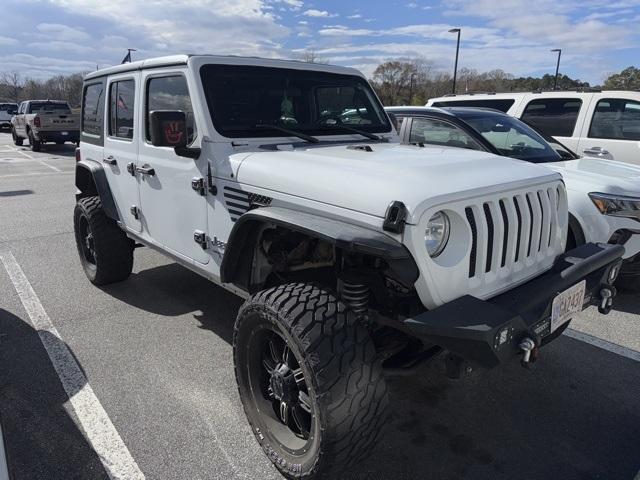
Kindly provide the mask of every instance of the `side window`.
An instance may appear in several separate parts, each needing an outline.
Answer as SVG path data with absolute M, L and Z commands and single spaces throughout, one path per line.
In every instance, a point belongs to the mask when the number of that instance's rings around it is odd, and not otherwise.
M 128 139 L 132 139 L 134 132 L 134 112 L 135 84 L 134 80 L 124 80 L 115 82 L 110 85 L 109 118 L 109 135 L 113 137 Z
M 160 110 L 184 111 L 186 118 L 186 125 L 188 133 L 188 143 L 191 144 L 197 135 L 193 109 L 185 77 L 181 75 L 160 77 L 149 79 L 147 85 L 147 94 L 145 118 L 146 128 L 145 135 L 148 142 L 151 138 L 149 124 L 149 117 L 151 111 Z
M 458 127 L 447 122 L 435 119 L 417 117 L 412 120 L 409 143 L 425 143 L 427 144 L 479 150 L 484 150 L 472 137 Z
M 485 99 L 481 100 L 466 100 L 446 101 L 434 102 L 433 107 L 466 107 L 489 108 L 501 111 L 505 114 L 511 107 L 515 103 L 515 99 Z
M 82 110 L 82 132 L 91 135 L 102 137 L 104 125 L 104 106 L 105 102 L 104 95 L 104 85 L 102 82 L 89 85 L 85 87 L 83 95 Z
M 549 98 L 547 99 L 537 99 L 528 103 L 522 115 L 521 119 L 542 133 L 553 136 L 568 137 L 572 137 L 579 112 L 582 105 L 582 100 L 575 98 Z
M 24 113 L 25 102 L 22 102 L 19 107 L 18 112 L 20 114 Z
M 631 140 L 635 141 L 640 140 L 640 102 L 624 99 L 604 99 L 597 102 L 588 136 L 592 138 L 627 140 Z

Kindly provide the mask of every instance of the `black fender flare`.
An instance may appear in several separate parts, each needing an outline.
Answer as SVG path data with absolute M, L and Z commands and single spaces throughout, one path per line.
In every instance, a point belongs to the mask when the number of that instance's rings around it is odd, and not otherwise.
M 76 163 L 75 176 L 75 184 L 77 189 L 76 200 L 88 196 L 98 195 L 101 201 L 102 207 L 106 215 L 114 220 L 119 221 L 119 217 L 115 202 L 103 167 L 100 163 L 89 159 L 83 159 Z
M 359 253 L 383 259 L 403 283 L 411 286 L 418 279 L 419 273 L 417 265 L 408 249 L 400 242 L 385 233 L 368 228 L 354 225 L 338 220 L 280 207 L 263 207 L 244 213 L 235 223 L 226 246 L 221 268 L 221 282 L 230 283 L 249 291 L 249 282 L 255 244 L 259 231 L 265 224 L 280 226 L 326 241 L 347 252 Z M 251 255 L 246 254 L 250 251 Z
M 576 243 L 575 247 L 582 245 L 586 243 L 584 232 L 580 223 L 575 216 L 569 213 L 569 230 L 573 235 Z

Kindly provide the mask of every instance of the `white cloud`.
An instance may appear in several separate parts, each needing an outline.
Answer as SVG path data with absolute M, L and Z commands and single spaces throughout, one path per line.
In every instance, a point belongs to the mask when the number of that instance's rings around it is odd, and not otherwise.
M 36 26 L 36 29 L 41 33 L 40 37 L 46 39 L 53 39 L 61 41 L 78 42 L 89 40 L 91 37 L 85 31 L 62 24 L 52 23 L 41 23 Z
M 52 52 L 69 53 L 84 53 L 93 52 L 94 48 L 92 47 L 72 42 L 60 41 L 49 41 L 45 42 L 31 42 L 27 44 L 28 47 L 37 50 L 44 50 Z
M 303 15 L 310 17 L 327 18 L 331 17 L 335 17 L 338 15 L 336 14 L 332 14 L 325 10 L 309 9 L 304 12 L 303 11 Z
M 298 24 L 303 25 L 308 25 L 308 21 L 304 20 L 300 20 L 299 22 L 298 20 Z
M 0 46 L 10 46 L 18 44 L 18 42 L 16 39 L 8 37 L 2 36 L 0 36 Z
M 362 15 L 360 14 L 355 14 L 347 16 L 348 19 L 358 19 L 362 18 Z

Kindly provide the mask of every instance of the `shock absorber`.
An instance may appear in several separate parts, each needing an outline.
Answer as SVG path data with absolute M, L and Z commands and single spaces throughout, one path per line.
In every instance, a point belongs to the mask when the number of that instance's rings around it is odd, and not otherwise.
M 343 280 L 341 282 L 341 288 L 340 290 L 341 298 L 344 302 L 358 317 L 362 317 L 367 313 L 369 300 L 369 287 L 365 284 L 348 282 Z

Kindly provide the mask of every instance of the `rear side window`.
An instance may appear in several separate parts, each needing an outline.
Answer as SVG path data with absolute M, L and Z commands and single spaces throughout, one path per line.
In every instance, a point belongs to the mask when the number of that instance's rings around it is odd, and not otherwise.
M 83 133 L 99 137 L 102 137 L 104 125 L 104 107 L 105 103 L 104 94 L 104 83 L 96 83 L 91 85 L 87 85 L 84 90 L 82 108 L 82 123 L 81 127 Z
M 60 114 L 71 113 L 71 111 L 67 103 L 57 102 L 30 102 L 29 107 L 28 113 L 51 112 Z
M 547 99 L 537 99 L 528 103 L 522 115 L 521 119 L 542 133 L 552 136 L 571 137 L 574 131 L 580 109 L 582 105 L 582 100 L 575 98 L 549 98 Z
M 512 107 L 515 102 L 515 99 L 479 99 L 475 100 L 455 100 L 434 102 L 433 107 L 466 107 L 489 108 L 501 111 L 505 113 Z
M 592 138 L 627 140 L 635 141 L 640 140 L 640 102 L 624 99 L 603 99 L 598 102 L 594 113 L 588 136 Z
M 133 79 L 114 82 L 110 85 L 109 118 L 109 135 L 113 137 L 128 139 L 132 139 L 134 132 L 134 113 L 135 83 Z
M 429 118 L 414 118 L 411 125 L 410 136 L 409 143 L 424 143 L 434 145 L 480 150 L 484 150 L 471 136 L 456 126 L 440 120 Z
M 151 111 L 162 110 L 181 111 L 185 113 L 189 144 L 193 142 L 197 135 L 193 109 L 185 77 L 181 75 L 152 78 L 147 82 L 147 96 L 145 118 L 146 125 L 145 134 L 147 141 L 151 140 L 149 124 L 149 115 Z

